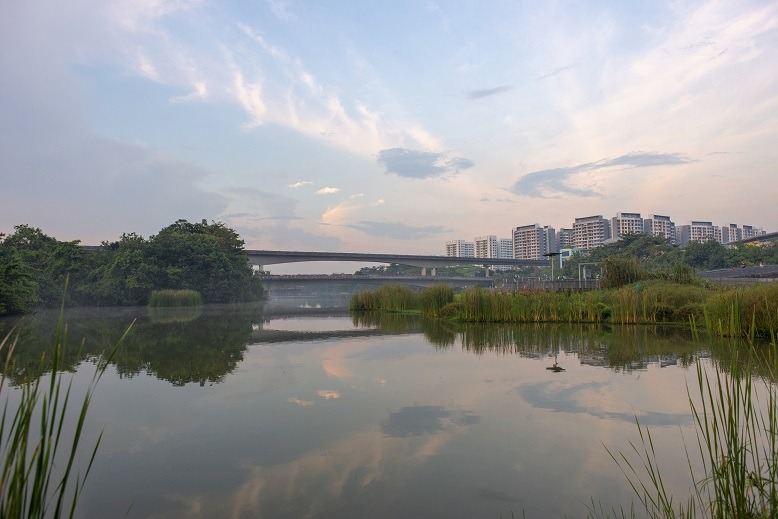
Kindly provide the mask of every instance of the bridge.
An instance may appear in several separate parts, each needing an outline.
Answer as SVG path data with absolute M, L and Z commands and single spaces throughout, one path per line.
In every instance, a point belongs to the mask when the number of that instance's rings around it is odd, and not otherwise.
M 333 274 L 331 275 L 265 275 L 261 277 L 264 288 L 269 291 L 284 288 L 290 288 L 306 286 L 332 284 L 365 285 L 378 285 L 393 284 L 421 288 L 439 284 L 444 284 L 456 288 L 461 288 L 472 286 L 493 287 L 492 278 L 482 277 L 458 277 L 436 276 L 400 276 L 378 275 Z
M 769 241 L 778 240 L 778 232 L 772 232 L 760 235 L 729 242 L 722 244 L 726 247 L 731 247 L 740 244 L 757 243 L 761 244 Z
M 473 265 L 484 266 L 488 272 L 489 266 L 537 266 L 541 267 L 548 266 L 549 261 L 544 259 L 475 258 L 467 257 L 458 257 L 423 255 L 382 254 L 374 253 L 282 251 L 266 250 L 245 250 L 250 262 L 261 270 L 265 265 L 318 261 L 348 261 L 352 262 L 397 264 L 422 268 L 422 276 L 427 276 L 427 269 L 431 269 L 430 276 L 436 276 L 437 267 L 464 265 Z

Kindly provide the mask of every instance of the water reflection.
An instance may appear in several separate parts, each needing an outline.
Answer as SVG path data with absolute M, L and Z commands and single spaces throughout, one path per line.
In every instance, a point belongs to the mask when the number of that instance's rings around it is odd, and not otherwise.
M 135 323 L 112 361 L 120 377 L 129 378 L 145 373 L 179 386 L 193 382 L 201 385 L 217 383 L 234 370 L 241 360 L 251 337 L 253 323 L 263 322 L 262 305 L 231 305 L 223 306 L 199 307 L 195 309 L 82 309 L 68 310 L 64 317 L 67 327 L 67 340 L 62 361 L 63 371 L 74 371 L 80 363 L 94 360 L 105 351 L 111 350 L 130 325 Z M 7 331 L 15 324 L 18 337 L 8 381 L 13 385 L 39 373 L 44 352 L 50 352 L 55 340 L 57 314 L 53 312 L 41 312 L 16 322 L 6 321 L 1 324 Z
M 436 349 L 449 349 L 458 346 L 475 355 L 516 355 L 529 358 L 549 358 L 547 369 L 561 374 L 566 367 L 559 364 L 557 357 L 560 352 L 575 354 L 578 363 L 627 373 L 645 370 L 651 365 L 689 367 L 697 358 L 711 356 L 727 367 L 734 351 L 746 351 L 757 374 L 768 376 L 776 362 L 774 349 L 752 350 L 735 341 L 707 341 L 704 347 L 685 327 L 568 325 L 539 324 L 507 325 L 475 323 L 459 324 L 412 315 L 364 313 L 349 315 L 341 300 L 329 301 L 330 306 L 301 299 L 263 304 L 213 306 L 179 309 L 74 309 L 66 311 L 65 320 L 68 325 L 69 346 L 63 357 L 63 370 L 74 371 L 83 361 L 92 361 L 105 350 L 111 349 L 134 319 L 135 325 L 114 360 L 119 376 L 130 378 L 145 373 L 179 386 L 189 383 L 208 384 L 219 383 L 239 365 L 248 346 L 394 335 L 422 334 Z M 57 316 L 56 312 L 42 312 L 18 321 L 0 319 L 0 334 L 5 335 L 14 323 L 19 337 L 9 375 L 10 384 L 18 384 L 24 377 L 40 373 L 41 355 L 53 345 Z M 333 318 L 345 319 L 338 329 L 325 329 Z M 302 323 L 301 316 L 307 316 L 311 322 Z

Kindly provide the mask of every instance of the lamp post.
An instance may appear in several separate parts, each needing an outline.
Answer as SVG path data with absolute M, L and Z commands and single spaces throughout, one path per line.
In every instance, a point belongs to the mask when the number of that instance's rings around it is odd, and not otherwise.
M 561 252 L 549 252 L 542 255 L 548 257 L 549 257 L 551 265 L 551 276 L 552 290 L 554 286 L 554 259 L 556 256 L 560 256 Z

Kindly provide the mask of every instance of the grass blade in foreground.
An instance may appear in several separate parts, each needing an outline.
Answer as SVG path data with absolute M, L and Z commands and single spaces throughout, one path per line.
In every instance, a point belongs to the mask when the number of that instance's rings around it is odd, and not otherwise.
M 68 407 L 71 396 L 72 379 L 65 384 L 59 364 L 66 344 L 66 328 L 63 324 L 61 310 L 58 322 L 50 368 L 44 369 L 44 356 L 41 361 L 37 376 L 26 378 L 19 389 L 19 402 L 17 408 L 9 410 L 9 399 L 7 395 L 0 421 L 0 458 L 2 462 L 2 476 L 0 480 L 0 518 L 35 518 L 73 516 L 77 501 L 91 468 L 100 442 L 100 437 L 89 454 L 88 463 L 82 474 L 78 473 L 79 447 L 90 402 L 97 384 L 132 326 L 128 328 L 111 351 L 97 358 L 95 370 L 77 413 L 75 429 L 69 444 L 61 443 L 65 432 L 65 424 L 72 419 Z M 6 376 L 12 365 L 12 354 L 16 343 L 12 330 L 0 343 L 0 353 L 5 352 L 0 392 L 7 391 Z M 42 376 L 47 373 L 51 376 L 49 385 L 41 385 Z
M 749 365 L 743 363 L 735 348 L 728 370 L 717 365 L 714 374 L 708 374 L 698 362 L 697 369 L 697 388 L 701 402 L 695 404 L 689 393 L 689 402 L 696 427 L 698 450 L 704 473 L 701 477 L 693 471 L 691 453 L 687 450 L 692 487 L 685 503 L 681 500 L 675 501 L 664 486 L 650 434 L 646 428 L 638 424 L 643 449 L 631 446 L 640 463 L 634 463 L 623 453 L 608 452 L 617 464 L 633 489 L 647 517 L 772 518 L 778 517 L 778 387 L 775 382 L 776 366 L 772 365 L 770 375 L 759 380 L 753 376 Z M 601 516 L 603 510 L 592 505 L 589 509 L 590 515 Z M 615 516 L 625 517 L 624 509 L 610 511 Z M 764 383 L 764 387 L 757 385 L 757 381 Z M 776 349 L 774 337 L 772 347 Z

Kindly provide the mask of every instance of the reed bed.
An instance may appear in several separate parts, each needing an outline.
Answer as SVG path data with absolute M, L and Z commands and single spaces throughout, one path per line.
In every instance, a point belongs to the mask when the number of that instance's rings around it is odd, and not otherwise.
M 778 330 L 778 283 L 763 283 L 741 288 L 710 288 L 699 285 L 655 279 L 609 289 L 585 292 L 512 291 L 506 292 L 472 287 L 455 296 L 449 287 L 432 287 L 419 294 L 407 288 L 387 286 L 375 291 L 362 292 L 353 296 L 351 309 L 357 311 L 417 311 L 426 316 L 443 318 L 466 322 L 532 323 L 543 322 L 574 323 L 607 323 L 627 325 L 642 324 L 698 323 L 713 334 L 724 337 L 768 338 L 771 330 Z M 628 277 L 632 274 L 628 271 L 622 275 Z
M 774 330 L 778 330 L 778 283 L 761 283 L 745 288 L 730 288 L 720 289 L 707 300 L 704 309 L 704 322 L 707 329 L 716 334 L 723 337 L 746 337 L 752 340 L 757 337 L 769 338 Z
M 389 285 L 385 285 L 374 291 L 365 291 L 353 294 L 350 305 L 351 310 L 358 311 L 382 311 L 395 312 L 420 311 L 420 295 L 409 288 L 401 286 Z
M 184 290 L 161 290 L 153 291 L 149 298 L 148 306 L 152 308 L 164 308 L 187 307 L 199 306 L 203 304 L 203 300 L 201 294 L 194 290 L 182 289 Z

